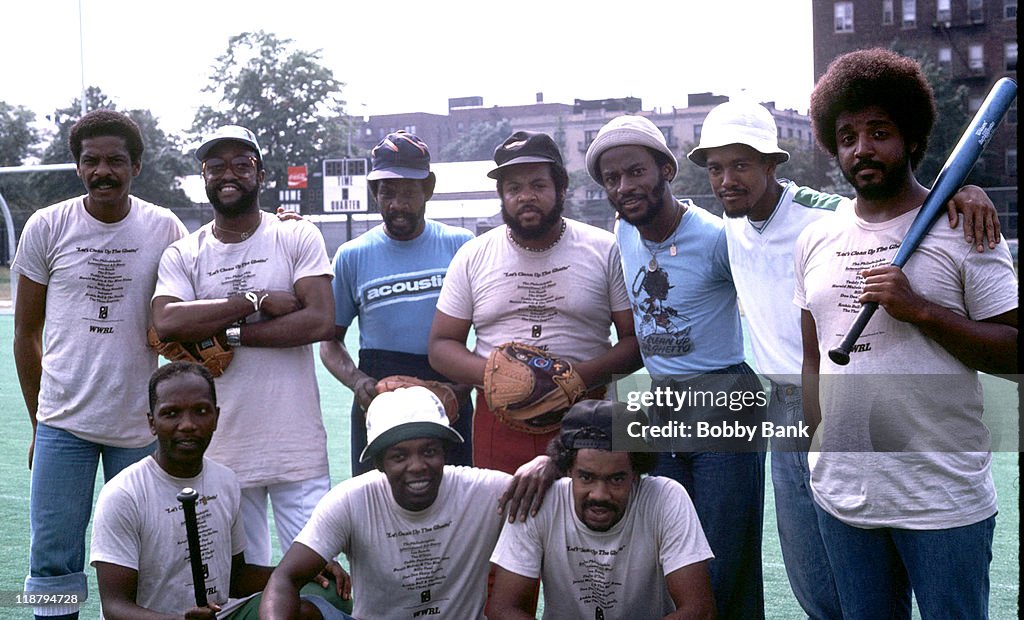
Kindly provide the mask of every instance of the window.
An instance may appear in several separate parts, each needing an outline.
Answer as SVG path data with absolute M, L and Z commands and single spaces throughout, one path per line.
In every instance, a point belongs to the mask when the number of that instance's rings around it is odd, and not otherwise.
M 981 43 L 970 44 L 968 50 L 968 68 L 973 72 L 980 72 L 984 70 L 984 49 Z
M 1016 71 L 1016 67 L 1018 50 L 1018 43 L 1015 41 L 1004 44 L 1005 69 L 1008 71 Z
M 902 28 L 916 28 L 916 0 L 902 0 Z
M 1006 174 L 1009 176 L 1017 176 L 1017 148 L 1008 148 L 1005 153 L 1006 167 Z
M 983 8 L 984 0 L 967 0 L 967 4 L 968 20 L 973 23 L 981 23 L 984 21 Z
M 848 1 L 836 2 L 834 6 L 835 28 L 835 32 L 840 33 L 848 32 L 852 33 L 854 31 L 853 16 L 853 3 Z
M 936 20 L 940 22 L 950 22 L 952 17 L 951 12 L 951 0 L 937 0 L 937 5 Z
M 882 25 L 892 25 L 894 22 L 894 0 L 882 0 Z
M 664 136 L 667 144 L 672 148 L 673 146 L 673 126 L 662 126 L 658 128 Z
M 1017 15 L 1017 0 L 1004 0 L 1004 8 L 1003 15 L 1004 19 L 1016 19 Z
M 951 71 L 952 58 L 951 49 L 950 47 L 940 47 L 937 51 L 937 61 L 940 68 L 947 72 Z
M 702 128 L 702 124 L 695 124 L 693 127 L 693 138 L 696 142 L 700 140 Z
M 591 145 L 596 138 L 599 131 L 598 129 L 592 129 L 590 130 L 585 130 L 584 135 L 584 141 L 587 148 Z

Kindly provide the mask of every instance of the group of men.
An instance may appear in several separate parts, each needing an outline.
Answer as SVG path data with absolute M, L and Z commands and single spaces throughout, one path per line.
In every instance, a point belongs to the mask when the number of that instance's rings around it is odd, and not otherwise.
M 40 211 L 29 220 L 13 268 L 19 277 L 14 358 L 32 423 L 31 569 L 25 591 L 85 593 L 84 543 L 98 458 L 107 480 L 97 510 L 92 552 L 106 617 L 141 617 L 139 607 L 196 618 L 266 587 L 264 595 L 233 607 L 266 617 L 338 617 L 351 590 L 356 618 L 414 616 L 530 618 L 543 582 L 545 617 L 763 618 L 762 540 L 765 448 L 698 447 L 678 438 L 655 443 L 647 453 L 615 450 L 613 428 L 632 414 L 616 401 L 612 378 L 646 367 L 655 390 L 750 395 L 741 402 L 649 408 L 649 423 L 810 424 L 816 439 L 772 440 L 771 466 L 778 526 L 787 576 L 800 607 L 812 618 L 909 617 L 912 591 L 923 617 L 986 617 L 995 502 L 977 372 L 1016 373 L 1016 299 L 1014 267 L 985 194 L 966 187 L 951 201 L 949 226 L 937 225 L 904 270 L 887 265 L 928 192 L 913 177 L 934 120 L 934 99 L 915 62 L 885 50 L 865 50 L 838 57 L 816 85 L 810 105 L 815 134 L 855 191 L 853 199 L 821 193 L 775 175 L 787 158 L 769 111 L 753 102 L 727 102 L 710 111 L 689 161 L 706 169 L 724 219 L 671 192 L 679 162 L 657 127 L 643 116 L 621 115 L 603 126 L 586 153 L 586 167 L 619 216 L 614 234 L 563 216 L 569 176 L 556 143 L 546 134 L 518 130 L 496 148 L 493 171 L 505 224 L 478 237 L 424 217 L 435 183 L 427 144 L 404 131 L 387 135 L 371 152 L 370 186 L 383 224 L 339 248 L 331 267 L 320 233 L 308 222 L 263 213 L 257 200 L 264 173 L 257 137 L 239 125 L 219 128 L 196 152 L 216 218 L 189 236 L 171 213 L 128 195 L 144 149 L 131 120 L 107 110 L 87 114 L 71 131 L 70 146 L 88 195 Z M 533 345 L 571 363 L 587 394 L 563 415 L 522 419 L 469 394 L 482 384 L 490 351 L 509 341 Z M 321 362 L 352 392 L 352 478 L 331 489 L 311 344 L 320 341 Z M 182 521 L 165 494 L 187 481 L 204 499 L 211 605 L 191 610 Z M 233 348 L 230 368 L 216 378 L 185 364 L 158 366 L 144 334 L 150 321 L 157 340 L 190 343 L 222 338 Z M 882 306 L 849 367 L 826 358 L 865 301 Z M 449 383 L 460 404 L 454 415 L 425 387 L 381 391 L 377 381 L 395 373 Z M 762 383 L 745 361 L 738 300 L 743 307 Z M 270 573 L 269 498 L 284 558 Z M 361 331 L 357 365 L 343 340 L 356 317 Z M 38 607 L 36 616 L 77 617 L 77 607 Z M 120 398 L 110 399 L 102 379 L 114 376 Z M 892 380 L 914 358 L 923 367 Z M 351 578 L 333 559 L 347 556 Z

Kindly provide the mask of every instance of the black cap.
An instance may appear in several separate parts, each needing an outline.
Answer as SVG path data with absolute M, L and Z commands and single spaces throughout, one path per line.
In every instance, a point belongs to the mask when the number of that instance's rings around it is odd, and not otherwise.
M 510 136 L 499 146 L 495 149 L 494 158 L 497 167 L 488 172 L 487 176 L 496 180 L 502 167 L 528 163 L 552 163 L 564 168 L 562 156 L 556 144 L 548 134 L 528 131 L 517 131 Z
M 371 171 L 367 176 L 367 180 L 374 180 L 390 178 L 425 179 L 430 175 L 430 155 L 427 145 L 417 136 L 401 131 L 397 131 L 386 136 L 371 150 Z
M 603 400 L 584 400 L 573 405 L 562 419 L 560 439 L 565 448 L 577 450 L 587 448 L 612 451 L 613 419 L 627 415 L 626 403 Z

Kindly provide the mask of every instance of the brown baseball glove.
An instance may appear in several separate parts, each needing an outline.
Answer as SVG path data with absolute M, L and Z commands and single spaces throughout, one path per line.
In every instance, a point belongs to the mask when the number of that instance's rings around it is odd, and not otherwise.
M 233 352 L 222 332 L 198 342 L 164 342 L 159 339 L 154 328 L 150 327 L 147 334 L 148 345 L 169 361 L 188 361 L 200 364 L 206 367 L 215 378 L 222 375 L 230 363 L 233 357 Z
M 484 393 L 488 406 L 502 422 L 517 430 L 535 434 L 548 432 L 558 427 L 565 412 L 586 393 L 586 385 L 567 360 L 554 357 L 539 348 L 527 344 L 511 342 L 496 347 L 488 358 L 484 373 Z
M 459 417 L 459 404 L 458 399 L 450 384 L 436 381 L 420 379 L 416 377 L 403 375 L 393 375 L 380 379 L 375 386 L 378 394 L 391 391 L 396 389 L 417 386 L 425 387 L 436 395 L 443 405 L 450 425 L 454 425 Z

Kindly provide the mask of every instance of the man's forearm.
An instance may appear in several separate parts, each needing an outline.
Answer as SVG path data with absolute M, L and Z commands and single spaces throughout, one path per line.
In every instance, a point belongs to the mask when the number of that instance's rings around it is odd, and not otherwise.
M 609 383 L 615 375 L 628 375 L 642 367 L 642 362 L 637 339 L 635 335 L 621 339 L 607 351 L 594 359 L 574 364 L 575 369 L 586 383 L 588 388 L 594 388 Z M 553 352 L 556 356 L 558 352 Z
M 157 334 L 161 340 L 181 342 L 196 342 L 217 334 L 253 313 L 254 309 L 253 303 L 241 295 L 218 299 L 186 301 L 169 301 L 159 298 L 154 301 L 153 321 Z
M 481 386 L 483 382 L 484 371 L 486 364 L 486 359 L 478 356 L 467 349 L 464 343 L 448 339 L 439 339 L 430 343 L 429 356 L 430 365 L 453 382 L 476 386 Z
M 332 320 L 325 312 L 317 308 L 308 307 L 282 316 L 242 325 L 241 330 L 241 342 L 243 346 L 276 347 L 291 347 L 304 345 L 331 339 L 334 331 Z
M 38 409 L 38 398 L 40 389 L 42 349 L 41 338 L 36 338 L 16 335 L 14 342 L 14 355 L 16 368 L 23 397 L 33 429 L 36 424 L 36 416 Z

